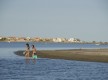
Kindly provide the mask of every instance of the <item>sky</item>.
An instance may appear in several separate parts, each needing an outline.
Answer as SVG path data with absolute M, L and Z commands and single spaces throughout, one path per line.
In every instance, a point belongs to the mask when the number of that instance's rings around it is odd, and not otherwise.
M 26 37 L 34 37 L 53 38 L 59 37 L 64 38 L 77 38 L 83 41 L 101 41 L 108 42 L 108 0 L 0 0 L 0 36 L 7 36 Z

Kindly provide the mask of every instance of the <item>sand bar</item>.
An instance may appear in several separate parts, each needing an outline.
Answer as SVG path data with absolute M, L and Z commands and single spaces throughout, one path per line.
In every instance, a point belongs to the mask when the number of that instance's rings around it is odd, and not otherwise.
M 86 61 L 102 62 L 108 62 L 108 49 L 73 49 L 69 50 L 41 50 L 37 51 L 37 53 L 38 57 L 43 58 L 59 59 L 71 60 Z M 16 51 L 15 54 L 20 56 L 24 56 L 23 52 L 25 51 Z

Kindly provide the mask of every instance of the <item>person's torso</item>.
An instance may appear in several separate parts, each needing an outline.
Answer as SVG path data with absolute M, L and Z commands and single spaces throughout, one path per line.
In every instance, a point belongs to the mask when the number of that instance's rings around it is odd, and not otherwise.
M 33 51 L 33 54 L 36 54 L 36 49 L 34 47 L 32 51 Z
M 26 49 L 26 53 L 29 53 L 30 50 L 28 49 Z

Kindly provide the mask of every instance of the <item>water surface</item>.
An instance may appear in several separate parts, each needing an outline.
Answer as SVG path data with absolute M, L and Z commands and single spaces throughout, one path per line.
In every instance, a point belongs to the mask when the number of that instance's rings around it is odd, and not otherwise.
M 4 43 L 0 43 L 0 80 L 108 80 L 108 63 L 94 62 L 89 62 L 79 61 L 69 60 L 53 59 L 43 58 L 39 58 L 36 60 L 36 64 L 33 63 L 31 58 L 29 65 L 28 63 L 27 65 L 25 62 L 25 57 L 21 57 L 14 54 L 14 51 L 20 50 L 24 50 L 25 48 L 25 43 L 14 43 L 10 44 Z M 49 47 L 51 47 L 50 49 L 62 49 L 66 47 L 66 45 L 64 44 L 52 44 L 52 43 L 47 45 L 46 43 L 44 44 L 45 43 L 38 44 L 40 43 L 36 44 L 38 49 L 49 49 Z M 70 48 L 72 48 L 72 46 L 73 45 L 69 44 L 67 45 L 67 49 Z M 89 44 L 88 47 L 90 47 Z M 77 45 L 78 47 L 78 44 Z M 11 46 L 8 46 L 9 45 Z M 56 47 L 57 46 L 59 47 Z M 47 48 L 44 48 L 45 47 Z

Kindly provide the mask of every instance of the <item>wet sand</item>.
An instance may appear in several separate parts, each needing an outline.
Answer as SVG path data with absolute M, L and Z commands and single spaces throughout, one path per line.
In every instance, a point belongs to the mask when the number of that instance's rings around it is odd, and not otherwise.
M 101 62 L 108 62 L 108 49 L 73 49 L 69 50 L 41 50 L 37 51 L 37 56 L 40 58 L 44 58 L 59 59 L 71 60 L 86 61 Z M 16 51 L 15 54 L 20 56 L 24 56 L 23 52 L 25 51 Z M 31 58 L 31 55 L 30 56 Z

